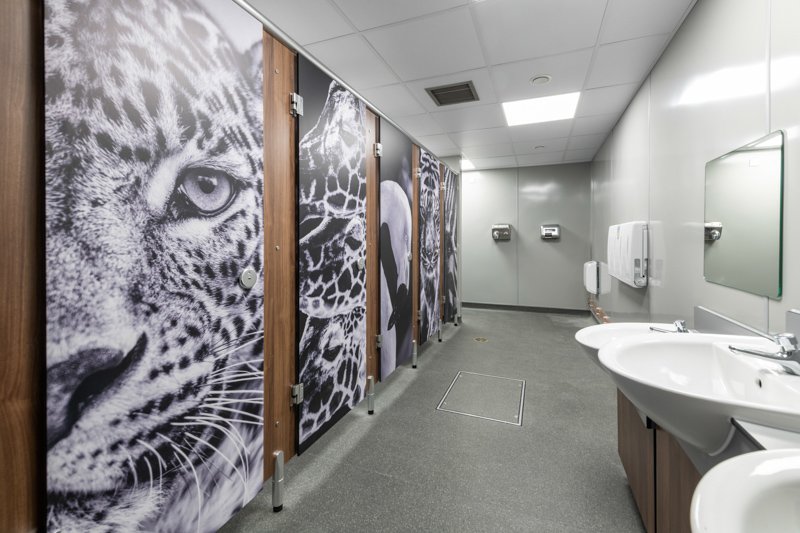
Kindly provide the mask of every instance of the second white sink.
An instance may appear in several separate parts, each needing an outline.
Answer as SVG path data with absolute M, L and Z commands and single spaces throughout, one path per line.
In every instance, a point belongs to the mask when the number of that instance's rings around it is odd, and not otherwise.
M 795 449 L 752 452 L 738 456 L 723 462 L 711 469 L 701 480 L 694 493 L 691 505 L 690 522 L 693 533 L 782 533 L 800 530 L 800 450 Z
M 615 323 L 599 324 L 583 328 L 575 333 L 575 338 L 581 345 L 586 353 L 593 362 L 605 370 L 599 362 L 598 357 L 599 350 L 605 345 L 611 342 L 627 338 L 633 336 L 656 333 L 649 328 L 653 327 L 671 331 L 675 330 L 674 324 L 657 323 L 629 322 L 627 323 Z
M 599 360 L 609 371 L 618 388 L 645 414 L 676 437 L 712 455 L 724 449 L 732 433 L 731 417 L 781 429 L 800 431 L 800 377 L 783 374 L 779 364 L 767 359 L 731 352 L 729 345 L 775 351 L 776 345 L 768 340 L 756 337 L 699 334 L 638 336 L 612 342 L 603 346 L 599 352 Z

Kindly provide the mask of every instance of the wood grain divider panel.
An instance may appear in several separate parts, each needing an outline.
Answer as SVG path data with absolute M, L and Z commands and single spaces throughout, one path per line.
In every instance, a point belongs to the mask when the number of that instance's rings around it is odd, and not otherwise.
M 297 205 L 297 130 L 296 119 L 290 114 L 290 93 L 296 91 L 296 54 L 265 31 L 264 38 L 264 190 L 265 300 L 265 339 L 264 346 L 265 370 L 265 479 L 272 475 L 274 467 L 272 453 L 282 449 L 286 461 L 296 454 L 296 415 L 291 403 L 291 386 L 296 380 L 296 314 L 298 299 L 296 287 Z
M 374 146 L 380 140 L 380 118 L 368 108 L 366 115 L 367 128 L 366 143 L 366 177 L 367 181 L 366 214 L 366 231 L 367 243 L 366 261 L 367 321 L 367 376 L 374 376 L 375 380 L 379 380 L 379 358 L 375 340 L 380 331 L 380 293 L 379 238 L 380 224 L 379 213 L 380 195 L 379 168 L 378 159 L 375 155 Z
M 695 489 L 700 480 L 701 476 L 676 439 L 669 433 L 656 425 L 655 431 L 656 473 L 657 486 L 656 491 L 656 530 L 661 533 L 665 532 L 674 533 L 691 533 L 690 516 L 691 501 Z
M 412 296 L 412 338 L 416 343 L 419 348 L 420 331 L 419 333 L 420 285 L 420 243 L 419 226 L 420 204 L 420 148 L 416 145 L 412 145 L 412 286 L 411 290 Z
M 42 1 L 23 0 L 3 2 L 3 14 L 0 18 L 0 182 L 4 191 L 0 195 L 0 255 L 0 356 L 0 531 L 12 533 L 35 530 L 43 513 L 44 493 L 44 316 L 44 188 L 43 143 L 44 105 L 43 22 Z
M 636 408 L 621 391 L 617 390 L 618 442 L 618 453 L 622 464 L 626 473 L 629 485 L 647 533 L 655 533 L 656 529 L 655 474 L 655 437 L 653 428 L 644 424 Z

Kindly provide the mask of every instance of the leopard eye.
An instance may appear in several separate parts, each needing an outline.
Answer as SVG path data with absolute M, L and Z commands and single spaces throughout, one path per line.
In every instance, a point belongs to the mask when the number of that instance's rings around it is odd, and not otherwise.
M 210 217 L 218 214 L 223 211 L 232 203 L 238 191 L 236 181 L 226 173 L 217 169 L 203 168 L 195 168 L 187 171 L 179 178 L 176 188 L 176 206 L 183 217 L 197 216 Z

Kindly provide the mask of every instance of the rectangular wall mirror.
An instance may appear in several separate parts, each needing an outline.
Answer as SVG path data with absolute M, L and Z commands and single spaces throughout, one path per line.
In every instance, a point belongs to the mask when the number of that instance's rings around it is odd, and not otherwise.
M 782 254 L 783 156 L 784 134 L 779 130 L 707 163 L 705 170 L 704 276 L 707 281 L 775 299 L 781 297 Z

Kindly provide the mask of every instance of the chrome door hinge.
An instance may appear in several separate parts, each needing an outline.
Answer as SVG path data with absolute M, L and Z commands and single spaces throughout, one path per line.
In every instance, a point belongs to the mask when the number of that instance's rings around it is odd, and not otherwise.
M 304 111 L 303 108 L 303 97 L 298 94 L 293 92 L 294 93 L 290 93 L 290 105 L 291 103 L 290 111 L 293 116 L 298 117 L 303 116 Z
M 378 158 L 382 157 L 383 149 L 383 147 L 381 143 L 374 143 L 374 157 Z
M 376 343 L 376 347 L 377 349 L 381 349 L 382 347 L 382 335 L 378 334 L 380 335 L 376 335 L 375 339 Z
M 292 405 L 301 405 L 304 400 L 304 385 L 301 383 L 297 384 L 293 384 L 291 387 L 291 395 Z

